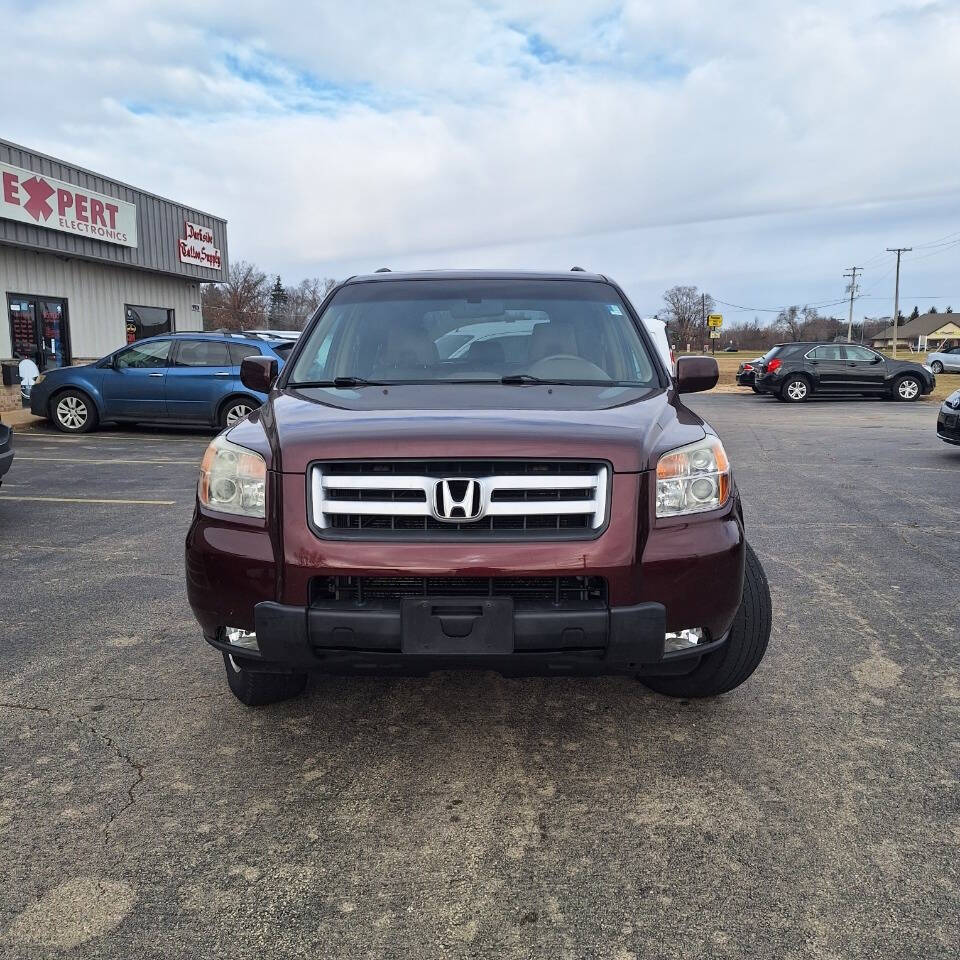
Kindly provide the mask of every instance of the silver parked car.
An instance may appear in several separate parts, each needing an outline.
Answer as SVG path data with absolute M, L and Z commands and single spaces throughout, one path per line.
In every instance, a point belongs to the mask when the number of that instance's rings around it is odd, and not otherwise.
M 960 345 L 952 345 L 935 352 L 929 352 L 925 361 L 934 374 L 938 375 L 944 372 L 960 372 Z

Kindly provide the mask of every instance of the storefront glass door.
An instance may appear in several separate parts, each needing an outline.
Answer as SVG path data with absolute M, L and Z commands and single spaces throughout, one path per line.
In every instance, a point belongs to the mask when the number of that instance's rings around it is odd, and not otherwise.
M 69 330 L 65 300 L 15 294 L 7 294 L 12 354 L 15 359 L 31 359 L 41 371 L 69 365 L 70 359 Z

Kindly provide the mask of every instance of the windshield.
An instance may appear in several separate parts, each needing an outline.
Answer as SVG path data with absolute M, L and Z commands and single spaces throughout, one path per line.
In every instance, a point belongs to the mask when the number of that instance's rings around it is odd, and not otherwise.
M 478 382 L 534 382 L 659 386 L 654 364 L 618 292 L 607 283 L 588 281 L 510 280 L 399 280 L 349 284 L 340 289 L 306 339 L 287 385 L 331 385 L 337 378 L 386 383 Z

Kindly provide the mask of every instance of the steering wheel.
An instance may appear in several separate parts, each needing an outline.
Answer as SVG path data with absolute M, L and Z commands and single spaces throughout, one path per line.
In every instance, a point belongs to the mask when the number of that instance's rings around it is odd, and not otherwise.
M 540 359 L 529 368 L 531 375 L 545 378 L 576 378 L 590 380 L 611 380 L 610 375 L 599 366 L 579 356 L 567 354 L 557 354 Z

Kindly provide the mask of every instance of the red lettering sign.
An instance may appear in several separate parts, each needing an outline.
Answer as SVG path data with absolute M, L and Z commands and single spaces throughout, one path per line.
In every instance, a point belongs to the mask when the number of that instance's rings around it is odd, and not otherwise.
M 3 194 L 3 198 L 6 203 L 15 205 L 19 205 L 18 182 L 17 176 L 8 172 L 4 172 L 2 176 Z

